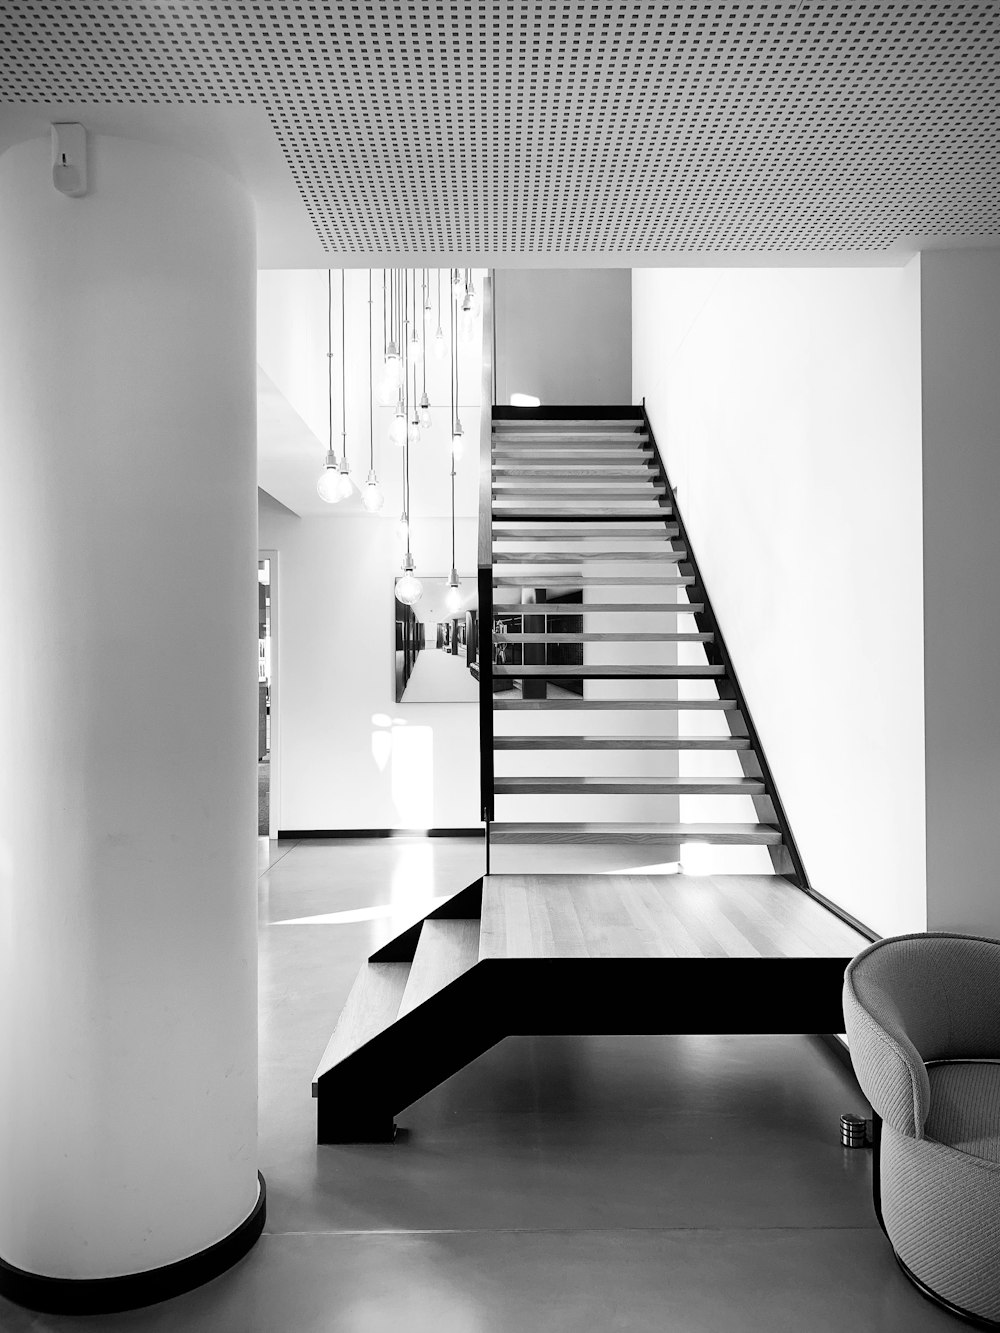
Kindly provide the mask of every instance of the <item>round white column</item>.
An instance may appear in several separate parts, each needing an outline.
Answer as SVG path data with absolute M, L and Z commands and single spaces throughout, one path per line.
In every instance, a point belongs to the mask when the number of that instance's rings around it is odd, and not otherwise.
M 253 205 L 238 183 L 199 159 L 132 140 L 104 137 L 89 140 L 90 193 L 69 199 L 52 188 L 49 141 L 22 142 L 0 157 L 0 577 L 4 609 L 0 664 L 0 1260 L 30 1274 L 66 1279 L 116 1278 L 188 1259 L 238 1230 L 257 1205 L 256 828 L 256 702 L 255 249 Z

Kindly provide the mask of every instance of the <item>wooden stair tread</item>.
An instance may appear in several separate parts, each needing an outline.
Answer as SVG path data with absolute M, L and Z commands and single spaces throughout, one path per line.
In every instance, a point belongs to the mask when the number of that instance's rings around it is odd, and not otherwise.
M 494 737 L 494 749 L 505 751 L 576 751 L 580 750 L 593 751 L 641 750 L 645 751 L 720 750 L 746 750 L 751 747 L 747 737 L 719 736 L 636 736 L 502 735 Z
M 398 1018 L 409 1013 L 474 966 L 478 958 L 480 919 L 426 919 L 423 924 L 404 993 L 399 1005 Z
M 590 459 L 611 462 L 618 460 L 638 461 L 651 466 L 658 461 L 655 452 L 649 441 L 634 437 L 623 437 L 615 440 L 584 439 L 545 442 L 538 440 L 499 441 L 494 439 L 491 455 L 492 462 L 501 459 L 515 459 L 524 462 L 538 460 L 569 461 L 581 459 Z
M 553 645 L 564 643 L 604 642 L 611 643 L 637 642 L 650 643 L 679 642 L 711 642 L 714 636 L 711 632 L 701 632 L 625 633 L 551 632 L 547 633 L 512 633 L 492 636 L 494 643 L 539 643 Z M 525 610 L 525 617 L 531 617 L 532 611 Z M 574 610 L 569 610 L 564 614 L 573 615 Z
M 491 453 L 494 457 L 500 454 L 529 456 L 539 452 L 560 457 L 587 454 L 609 457 L 639 455 L 655 459 L 655 451 L 648 436 L 625 432 L 603 435 L 593 432 L 578 432 L 560 436 L 552 434 L 545 435 L 513 434 L 493 435 L 491 443 Z
M 661 699 L 588 699 L 584 698 L 536 699 L 506 698 L 500 696 L 493 699 L 493 711 L 700 711 L 705 710 L 736 711 L 737 705 L 734 699 L 705 699 L 683 700 Z
M 651 503 L 666 492 L 665 485 L 649 480 L 635 481 L 631 480 L 580 478 L 547 479 L 536 486 L 520 478 L 510 479 L 492 479 L 492 490 L 494 499 L 514 500 L 520 498 L 583 500 L 607 495 L 611 498 L 626 498 L 647 497 Z
M 610 776 L 606 777 L 572 776 L 568 777 L 499 777 L 494 780 L 494 795 L 541 795 L 545 794 L 582 795 L 765 795 L 765 784 L 759 779 L 733 776 L 711 778 Z
M 582 441 L 601 442 L 635 441 L 650 442 L 649 432 L 638 422 L 629 421 L 606 426 L 600 423 L 572 423 L 558 428 L 536 424 L 514 428 L 497 429 L 496 422 L 490 437 L 494 445 L 510 442 L 575 443 Z
M 565 553 L 493 552 L 493 565 L 502 564 L 576 565 L 586 563 L 615 562 L 639 563 L 656 562 L 672 564 L 688 560 L 686 550 L 669 550 L 611 551 L 585 551 Z
M 592 602 L 572 603 L 538 603 L 532 604 L 495 602 L 493 609 L 499 613 L 519 612 L 527 604 L 530 608 L 527 613 L 532 616 L 547 615 L 574 615 L 622 613 L 694 614 L 705 609 L 702 602 L 636 603 L 596 603 Z
M 659 523 L 672 512 L 669 505 L 660 505 L 656 509 L 601 505 L 588 508 L 585 512 L 574 509 L 555 510 L 548 507 L 537 509 L 518 507 L 498 510 L 494 504 L 493 513 L 494 522 L 498 519 L 525 521 L 568 522 L 584 522 L 604 518 L 610 521 L 642 521 Z
M 612 541 L 619 542 L 636 541 L 651 542 L 658 545 L 665 544 L 680 534 L 677 525 L 666 524 L 666 532 L 647 528 L 636 530 L 616 530 L 607 525 L 603 528 L 558 530 L 554 529 L 532 529 L 528 528 L 508 529 L 494 526 L 492 537 L 494 545 L 503 542 L 515 542 L 538 541 L 543 542 Z
M 684 575 L 677 576 L 667 575 L 659 576 L 626 574 L 599 576 L 573 577 L 564 572 L 548 574 L 540 570 L 536 574 L 516 575 L 504 573 L 493 579 L 494 588 L 506 587 L 575 588 L 586 582 L 587 586 L 614 586 L 627 588 L 640 586 L 685 587 L 692 586 L 695 581 L 693 577 Z
M 641 460 L 631 464 L 615 463 L 602 464 L 572 462 L 561 466 L 543 461 L 534 463 L 514 462 L 510 463 L 494 461 L 492 471 L 494 476 L 523 477 L 533 479 L 562 478 L 575 478 L 600 480 L 609 479 L 635 480 L 654 479 L 654 474 L 649 463 Z
M 654 451 L 644 446 L 606 446 L 590 448 L 573 448 L 549 449 L 536 446 L 519 446 L 505 449 L 494 449 L 491 458 L 491 470 L 495 473 L 500 470 L 514 470 L 515 474 L 534 477 L 538 473 L 553 472 L 559 475 L 593 472 L 597 477 L 616 472 L 663 480 Z
M 411 964 L 407 962 L 373 962 L 365 965 L 355 980 L 339 1019 L 314 1076 L 313 1096 L 320 1076 L 387 1028 L 395 1021 L 406 986 Z
M 494 665 L 492 674 L 496 677 L 522 677 L 556 679 L 562 678 L 581 679 L 684 679 L 721 677 L 725 674 L 723 665 L 632 664 L 578 665 L 523 665 Z
M 657 516 L 672 515 L 671 507 L 665 498 L 665 490 L 654 483 L 548 483 L 536 486 L 519 482 L 499 485 L 494 482 L 492 486 L 492 509 L 495 518 L 506 518 L 511 507 L 516 506 L 543 514 L 549 512 L 566 517 L 579 512 L 583 518 L 605 513 L 610 517 L 633 517 L 638 514 L 649 514 L 653 505 Z M 584 506 L 580 511 L 574 510 L 573 505 Z
M 728 823 L 705 824 L 577 822 L 565 823 L 496 821 L 490 824 L 490 843 L 561 843 L 578 845 L 609 844 L 673 845 L 684 842 L 702 842 L 717 845 L 779 845 L 782 837 L 778 828 L 768 824 Z
M 570 958 L 612 959 L 633 958 L 747 958 L 852 957 L 869 941 L 779 875 L 557 875 L 488 875 L 484 880 L 481 956 L 483 960 Z
M 617 429 L 598 429 L 583 427 L 568 429 L 540 430 L 536 428 L 515 430 L 507 429 L 497 431 L 495 427 L 492 438 L 495 444 L 516 442 L 548 444 L 563 441 L 570 446 L 582 443 L 611 444 L 620 443 L 647 443 L 649 439 L 648 433 L 625 426 Z

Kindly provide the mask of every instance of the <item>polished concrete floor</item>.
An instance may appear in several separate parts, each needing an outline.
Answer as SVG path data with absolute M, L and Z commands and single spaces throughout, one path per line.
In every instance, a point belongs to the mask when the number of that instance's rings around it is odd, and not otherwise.
M 261 1164 L 270 1194 L 266 1233 L 243 1263 L 198 1291 L 144 1311 L 83 1320 L 34 1315 L 0 1301 L 0 1329 L 7 1333 L 68 1328 L 170 1330 L 198 1333 L 634 1333 L 922 1333 L 961 1327 L 918 1295 L 899 1273 L 871 1212 L 869 1154 L 839 1147 L 838 1115 L 865 1108 L 851 1077 L 811 1036 L 510 1039 L 400 1115 L 401 1138 L 394 1146 L 316 1147 L 310 1079 L 355 974 L 371 949 L 482 872 L 482 844 L 472 840 L 395 840 L 261 845 Z

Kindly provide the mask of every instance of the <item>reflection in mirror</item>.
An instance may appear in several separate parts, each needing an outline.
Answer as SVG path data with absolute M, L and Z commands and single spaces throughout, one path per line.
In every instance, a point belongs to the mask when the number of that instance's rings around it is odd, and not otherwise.
M 495 600 L 492 630 L 493 666 L 509 668 L 582 665 L 584 660 L 582 602 L 582 588 L 551 589 L 526 587 L 507 591 L 507 600 Z M 495 669 L 493 677 L 493 692 L 527 700 L 554 699 L 584 696 L 583 678 L 561 677 L 556 681 L 540 677 L 498 673 Z
M 475 666 L 478 623 L 476 574 L 461 576 L 460 600 L 456 609 L 450 610 L 446 600 L 449 589 L 447 576 L 421 576 L 423 595 L 412 608 L 395 599 L 395 698 L 398 703 L 474 702 L 478 701 L 478 684 L 472 670 Z

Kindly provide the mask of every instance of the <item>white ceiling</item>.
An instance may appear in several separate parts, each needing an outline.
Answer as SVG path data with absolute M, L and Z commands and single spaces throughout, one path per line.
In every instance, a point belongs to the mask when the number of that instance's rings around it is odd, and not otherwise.
M 232 3 L 5 0 L 0 16 L 0 147 L 45 130 L 51 119 L 80 119 L 90 130 L 162 141 L 212 158 L 242 177 L 258 202 L 262 267 L 322 267 L 332 256 L 351 265 L 381 264 L 383 258 L 517 264 L 881 261 L 936 243 L 1000 243 L 1000 3 L 874 3 L 870 0 L 762 0 L 758 3 L 665 3 L 661 0 L 507 0 L 503 3 L 366 0 Z

